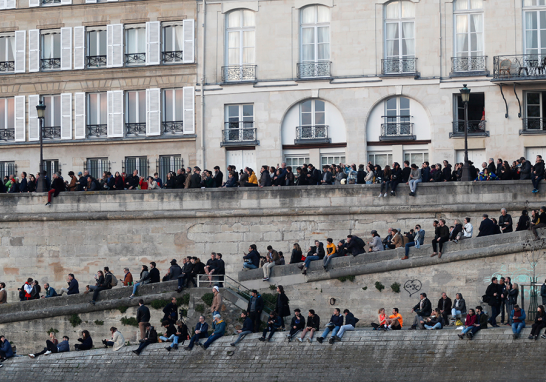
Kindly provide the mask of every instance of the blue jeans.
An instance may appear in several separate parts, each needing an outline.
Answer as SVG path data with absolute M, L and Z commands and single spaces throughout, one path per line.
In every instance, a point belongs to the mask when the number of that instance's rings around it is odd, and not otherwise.
M 178 345 L 179 337 L 176 335 L 174 334 L 169 337 L 160 336 L 160 339 L 165 342 L 170 341 L 174 342 L 170 345 L 170 347 L 174 347 L 174 345 Z
M 463 334 L 465 334 L 469 332 L 475 327 L 472 326 L 468 326 L 470 327 L 463 328 L 462 333 Z
M 319 256 L 307 256 L 305 261 L 304 264 L 305 268 L 309 268 L 310 262 L 315 260 L 319 260 L 320 259 Z
M 520 334 L 521 330 L 525 327 L 525 323 L 523 322 L 519 322 L 521 323 L 513 323 L 512 326 L 512 330 L 514 334 Z
M 387 187 L 388 188 L 390 184 L 391 186 L 391 181 L 383 181 L 381 184 L 381 191 L 379 192 L 384 193 L 388 192 L 387 191 Z
M 203 345 L 204 349 L 206 349 L 215 341 L 221 337 L 222 336 L 217 336 L 213 334 L 212 334 Z
M 251 263 L 249 263 L 245 262 L 243 265 L 244 268 L 251 269 L 257 269 L 258 267 Z
M 325 256 L 323 260 L 323 266 L 327 268 L 330 262 L 333 258 L 341 256 L 337 253 L 335 253 L 329 256 Z
M 208 333 L 200 333 L 198 334 L 194 334 L 191 338 L 189 345 L 188 344 L 189 349 L 192 349 L 196 340 L 197 342 L 202 338 L 206 338 L 207 334 Z
M 436 329 L 441 329 L 442 327 L 441 323 L 437 322 L 439 323 L 437 323 L 433 326 L 429 325 L 424 325 L 427 330 Z
M 135 295 L 137 290 L 138 286 L 140 286 L 140 283 L 136 283 L 135 285 L 134 283 L 133 290 L 132 294 Z
M 409 253 L 409 251 L 410 247 L 414 247 L 415 246 L 415 242 L 408 242 L 405 246 L 405 256 L 408 257 Z
M 544 178 L 536 176 L 532 176 L 532 181 L 534 189 L 539 189 L 539 185 L 540 181 Z
M 459 316 L 462 316 L 462 312 L 459 310 L 457 310 L 454 308 L 453 307 L 451 312 L 452 318 L 456 319 L 458 315 Z
M 413 180 L 409 180 L 409 184 L 410 192 L 415 192 L 417 188 L 417 184 L 422 182 L 422 179 L 417 179 L 415 180 L 411 179 Z
M 373 182 L 371 181 L 366 181 L 366 184 L 373 184 Z
M 332 337 L 336 336 L 341 327 L 339 326 L 335 326 L 332 332 Z M 330 328 L 328 327 L 327 326 L 321 336 L 322 338 L 326 338 L 330 331 Z
M 237 340 L 234 343 L 235 345 L 239 343 L 246 335 L 251 334 L 252 334 L 252 331 L 241 331 L 243 332 L 239 333 Z

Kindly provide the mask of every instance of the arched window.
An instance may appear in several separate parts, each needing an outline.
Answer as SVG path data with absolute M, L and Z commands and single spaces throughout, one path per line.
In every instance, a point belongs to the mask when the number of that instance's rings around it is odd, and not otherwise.
M 453 72 L 482 71 L 486 70 L 483 43 L 483 0 L 457 0 L 454 2 L 455 48 L 455 57 L 453 61 Z
M 330 25 L 330 11 L 328 7 L 319 5 L 306 6 L 301 11 L 301 35 L 300 39 L 301 43 L 300 52 L 301 56 L 301 60 L 298 66 L 298 78 L 313 77 L 330 77 L 330 33 L 329 29 Z
M 248 10 L 234 10 L 227 14 L 226 19 L 226 65 L 223 71 L 223 82 L 236 81 L 246 81 L 255 80 L 255 12 Z
M 523 0 L 524 12 L 524 32 L 525 36 L 524 40 L 525 44 L 525 53 L 528 55 L 546 55 L 546 0 Z
M 415 29 L 414 25 L 415 11 L 415 4 L 409 1 L 393 1 L 385 5 L 385 53 L 382 68 L 382 74 L 416 73 L 415 42 Z
M 409 98 L 403 97 L 393 97 L 385 101 L 385 110 L 382 137 L 401 137 L 413 135 L 410 110 L 410 102 Z

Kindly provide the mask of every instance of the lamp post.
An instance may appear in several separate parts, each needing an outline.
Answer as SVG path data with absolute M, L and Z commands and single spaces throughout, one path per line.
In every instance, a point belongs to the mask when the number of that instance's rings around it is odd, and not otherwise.
M 38 179 L 37 188 L 37 192 L 46 192 L 47 188 L 46 186 L 45 179 L 43 164 L 43 122 L 45 114 L 46 105 L 41 102 L 37 106 L 36 104 L 37 116 L 39 123 L 39 131 L 40 153 L 40 168 L 39 166 L 40 174 Z
M 470 166 L 468 158 L 468 104 L 470 96 L 471 89 L 467 88 L 467 84 L 463 84 L 463 87 L 460 91 L 462 99 L 464 106 L 464 138 L 465 142 L 464 155 L 464 162 L 462 170 L 462 174 L 461 181 L 472 181 L 473 176 L 470 172 Z

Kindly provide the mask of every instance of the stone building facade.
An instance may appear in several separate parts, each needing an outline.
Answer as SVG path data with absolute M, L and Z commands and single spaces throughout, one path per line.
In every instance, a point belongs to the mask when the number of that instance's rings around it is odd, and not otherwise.
M 156 0 L 136 1 L 66 0 L 11 0 L 0 2 L 0 175 L 24 172 L 37 174 L 39 164 L 39 123 L 35 106 L 42 101 L 46 106 L 43 132 L 45 168 L 51 173 L 60 169 L 65 176 L 68 171 L 90 170 L 93 176 L 101 176 L 104 170 L 132 172 L 136 168 L 142 176 L 159 171 L 162 175 L 195 160 L 195 146 L 194 95 L 196 79 L 195 46 L 195 27 L 196 3 L 191 1 Z

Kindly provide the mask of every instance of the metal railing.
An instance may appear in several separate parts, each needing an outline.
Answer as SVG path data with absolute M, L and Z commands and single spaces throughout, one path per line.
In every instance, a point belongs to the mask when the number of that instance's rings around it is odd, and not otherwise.
M 395 74 L 412 74 L 417 72 L 416 68 L 417 58 L 413 57 L 406 57 L 402 58 L 392 58 L 382 59 L 381 65 L 382 75 Z
M 95 125 L 88 125 L 86 126 L 87 134 L 88 137 L 107 137 L 107 124 L 97 124 Z
M 225 275 L 211 275 L 211 280 L 209 280 L 209 275 L 203 274 L 198 274 L 197 276 L 196 274 L 196 279 L 197 287 L 205 287 L 209 286 L 209 284 L 217 285 L 217 286 L 221 287 L 225 280 Z
M 104 67 L 107 65 L 107 56 L 105 55 L 100 55 L 96 56 L 88 56 L 86 57 L 87 61 L 87 67 L 89 68 Z
M 471 72 L 475 71 L 479 72 L 483 72 L 487 70 L 486 62 L 487 60 L 487 56 L 470 56 L 466 57 L 452 57 L 451 62 L 452 60 L 452 67 L 451 71 L 454 73 L 461 72 Z
M 47 5 L 45 4 L 61 3 L 61 0 L 41 0 L 41 4 Z
M 249 301 L 251 297 L 251 290 L 242 284 L 228 276 L 224 274 L 224 287 L 230 290 L 240 296 L 247 301 Z M 275 310 L 275 305 L 264 299 L 264 312 L 269 313 Z
M 542 131 L 546 133 L 546 118 L 524 118 L 522 119 L 523 129 L 525 131 Z
M 296 140 L 315 139 L 328 139 L 328 125 L 318 125 L 316 126 L 296 126 Z
M 7 141 L 13 141 L 15 138 L 15 129 L 13 128 L 9 128 L 5 129 L 0 129 L 0 140 Z
M 233 142 L 256 141 L 256 128 L 253 128 L 253 121 L 241 121 L 237 122 L 226 122 L 225 125 L 226 128 L 223 131 L 223 143 Z
M 256 65 L 232 65 L 228 66 L 222 66 L 222 82 L 235 82 L 254 81 L 256 78 Z
M 524 55 L 496 56 L 494 58 L 494 64 L 493 79 L 521 79 L 546 78 L 546 55 L 534 54 L 528 54 Z
M 146 53 L 126 53 L 125 56 L 125 65 L 141 64 L 145 64 L 146 62 Z
M 409 122 L 389 122 L 381 124 L 381 137 L 385 138 L 392 137 L 407 137 L 413 135 L 413 123 Z
M 138 135 L 142 134 L 145 135 L 146 133 L 146 123 L 126 123 L 126 131 L 127 135 Z
M 45 59 L 41 59 L 40 61 L 41 65 L 41 69 L 44 70 L 60 69 L 61 67 L 61 59 L 59 58 L 49 58 Z
M 0 72 L 10 72 L 14 71 L 15 63 L 15 61 L 3 61 L 1 62 L 0 63 Z
M 53 126 L 49 127 L 42 127 L 42 133 L 43 139 L 60 139 L 61 137 L 61 127 L 59 126 Z
M 162 52 L 162 59 L 163 63 L 169 63 L 182 62 L 183 60 L 183 51 L 164 51 L 166 52 Z
M 468 134 L 482 134 L 486 132 L 486 120 L 469 120 L 468 123 L 468 131 L 467 129 Z M 453 134 L 464 134 L 465 128 L 465 120 L 458 120 L 453 122 Z
M 301 79 L 306 78 L 317 78 L 324 77 L 326 78 L 331 77 L 331 61 L 320 61 L 318 62 L 303 62 L 297 64 L 297 78 Z
M 183 121 L 165 121 L 162 123 L 163 127 L 163 133 L 165 133 L 178 134 L 183 133 Z

